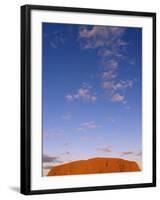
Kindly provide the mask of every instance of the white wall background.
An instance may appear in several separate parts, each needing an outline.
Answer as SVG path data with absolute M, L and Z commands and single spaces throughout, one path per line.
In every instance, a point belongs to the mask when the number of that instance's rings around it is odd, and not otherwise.
M 136 0 L 132 1 L 126 0 L 99 0 L 95 1 L 91 0 L 44 0 L 19 1 L 15 0 L 2 0 L 0 6 L 0 199 L 14 200 L 27 199 L 36 199 L 40 200 L 43 199 L 48 200 L 53 199 L 62 200 L 99 199 L 104 200 L 108 199 L 112 200 L 117 199 L 129 200 L 142 199 L 152 199 L 156 200 L 159 199 L 160 193 L 160 171 L 158 171 L 157 178 L 157 188 L 145 188 L 121 190 L 103 191 L 78 193 L 56 194 L 33 196 L 24 196 L 19 193 L 19 183 L 20 177 L 19 173 L 20 169 L 20 116 L 20 5 L 27 4 L 40 4 L 61 6 L 84 7 L 107 9 L 140 11 L 157 12 L 157 35 L 160 35 L 159 17 L 160 13 L 159 4 L 158 6 L 159 0 L 152 0 L 148 1 L 144 0 Z M 158 134 L 160 127 L 158 124 L 160 107 L 160 92 L 157 95 L 157 150 L 157 169 L 160 168 L 160 157 L 158 152 L 160 151 L 160 137 Z M 158 68 L 159 61 L 159 57 L 157 56 L 157 87 L 160 83 L 160 72 Z M 157 55 L 159 55 L 160 48 L 157 44 Z M 160 43 L 159 37 L 156 44 Z

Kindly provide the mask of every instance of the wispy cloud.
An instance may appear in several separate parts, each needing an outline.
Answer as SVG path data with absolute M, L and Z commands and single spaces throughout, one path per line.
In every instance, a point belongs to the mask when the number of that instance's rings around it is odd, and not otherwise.
M 43 135 L 44 139 L 58 138 L 64 136 L 64 130 L 62 129 L 53 129 L 55 130 L 51 130 L 47 132 L 44 132 Z
M 73 115 L 69 112 L 67 113 L 65 113 L 62 117 L 62 119 L 66 120 L 70 120 L 72 116 Z
M 106 148 L 98 148 L 95 150 L 100 151 L 106 153 L 111 153 L 112 151 L 113 150 L 109 147 L 104 147 Z
M 50 41 L 49 45 L 50 44 L 52 48 L 57 48 L 57 44 L 55 42 L 51 41 Z
M 64 144 L 64 146 L 69 146 L 71 143 L 72 142 L 66 141 Z
M 125 106 L 126 111 L 127 110 L 130 110 L 132 108 L 129 106 Z
M 90 121 L 88 122 L 82 123 L 80 126 L 77 130 L 80 131 L 84 131 L 90 129 L 94 129 L 102 127 L 100 126 L 102 125 L 98 125 L 95 121 Z
M 102 136 L 98 136 L 97 135 L 96 140 L 103 141 L 104 139 L 104 137 Z
M 78 91 L 72 94 L 68 94 L 65 96 L 67 100 L 67 101 L 72 102 L 76 100 L 81 100 L 79 99 L 86 101 L 95 102 L 97 100 L 97 96 L 94 94 L 92 94 L 91 89 L 91 88 L 85 85 L 85 86 L 83 85 L 82 87 L 78 89 Z
M 142 155 L 142 151 L 141 150 L 139 151 L 129 151 L 119 152 L 120 156 L 124 156 L 122 157 L 128 156 L 137 157 L 141 157 Z
M 70 155 L 72 153 L 68 151 L 67 151 L 62 154 L 64 155 Z
M 62 163 L 64 163 L 64 161 L 62 160 L 58 160 L 55 162 L 43 162 L 43 170 L 49 170 L 54 166 L 58 165 Z M 45 174 L 44 173 L 44 175 L 45 175 Z
M 86 136 L 83 136 L 79 138 L 81 139 L 79 140 L 84 141 L 88 141 L 90 138 Z
M 59 162 L 59 157 L 55 156 L 51 156 L 44 154 L 43 155 L 43 163 L 50 163 L 50 162 L 54 163 L 55 162 Z
M 64 34 L 62 30 L 60 31 L 57 30 L 55 31 L 56 30 L 49 32 L 51 33 L 46 33 L 44 34 L 44 38 L 47 42 L 48 40 L 49 45 L 54 49 L 55 49 L 64 44 Z
M 125 152 L 120 152 L 120 155 L 123 156 L 127 156 L 134 155 L 136 153 L 133 151 L 123 151 Z
M 116 120 L 112 117 L 108 117 L 106 118 L 107 120 L 108 121 L 112 123 L 116 122 L 114 121 Z
M 140 157 L 141 155 L 142 157 L 142 151 L 138 151 L 140 152 L 136 153 L 136 156 Z
M 43 164 L 43 169 L 47 169 L 48 170 L 52 168 L 54 166 L 51 164 L 45 164 L 47 163 Z

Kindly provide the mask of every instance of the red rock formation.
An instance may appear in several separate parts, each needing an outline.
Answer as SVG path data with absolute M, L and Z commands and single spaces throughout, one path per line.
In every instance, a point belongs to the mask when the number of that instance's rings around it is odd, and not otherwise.
M 131 172 L 140 171 L 140 169 L 136 162 L 132 161 L 130 161 L 118 158 L 93 158 L 91 159 L 85 160 L 81 160 L 75 161 L 57 166 L 54 166 L 49 172 L 47 176 L 66 175 L 85 174 L 105 173 L 122 172 Z

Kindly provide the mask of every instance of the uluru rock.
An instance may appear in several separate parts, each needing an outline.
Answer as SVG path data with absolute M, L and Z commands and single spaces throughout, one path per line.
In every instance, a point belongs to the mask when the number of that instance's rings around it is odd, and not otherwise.
M 89 174 L 104 173 L 123 172 L 133 172 L 140 171 L 140 169 L 137 163 L 133 161 L 126 160 L 119 158 L 91 158 L 93 159 L 84 160 L 80 160 L 71 162 L 57 166 L 52 167 L 47 176 L 67 175 Z

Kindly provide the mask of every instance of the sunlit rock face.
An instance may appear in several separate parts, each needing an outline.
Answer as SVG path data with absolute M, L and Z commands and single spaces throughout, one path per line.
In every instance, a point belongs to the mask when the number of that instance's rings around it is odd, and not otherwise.
M 55 166 L 49 171 L 48 176 L 67 175 L 89 174 L 104 173 L 129 172 L 133 172 L 140 171 L 140 169 L 137 163 L 133 161 L 126 160 L 118 158 L 93 158 L 91 159 L 85 160 L 81 160 L 75 161 L 57 166 Z

